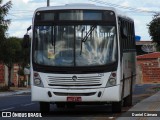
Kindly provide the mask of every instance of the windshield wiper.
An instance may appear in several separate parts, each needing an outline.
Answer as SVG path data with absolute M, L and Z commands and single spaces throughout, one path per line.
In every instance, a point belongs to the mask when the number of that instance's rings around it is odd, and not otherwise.
M 90 30 L 88 31 L 82 40 L 82 42 L 86 42 L 86 41 L 92 32 L 96 27 L 96 25 L 92 25 L 94 26 L 91 26 Z
M 52 33 L 51 38 L 52 42 L 52 46 L 54 46 L 54 52 L 55 54 L 55 49 L 56 37 L 56 27 L 54 25 L 54 33 L 53 32 L 53 28 L 52 26 L 51 33 Z M 54 36 L 52 35 L 54 34 Z
M 90 29 L 82 39 L 81 41 L 81 45 L 80 56 L 82 52 L 82 43 L 87 41 L 88 38 L 92 32 L 96 27 L 96 25 L 93 25 L 93 27 L 92 25 Z M 82 35 L 83 37 L 83 33 L 84 29 L 82 29 Z

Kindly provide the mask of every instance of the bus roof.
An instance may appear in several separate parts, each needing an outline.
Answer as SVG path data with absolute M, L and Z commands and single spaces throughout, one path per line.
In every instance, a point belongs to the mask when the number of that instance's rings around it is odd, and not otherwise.
M 133 19 L 129 17 L 123 12 L 119 10 L 112 7 L 99 6 L 94 4 L 80 3 L 71 3 L 73 4 L 69 4 L 58 6 L 53 6 L 45 7 L 41 7 L 36 9 L 35 12 L 39 11 L 52 10 L 60 10 L 75 9 L 83 9 L 87 10 L 85 9 L 90 10 L 109 10 L 114 11 L 116 15 L 121 17 L 124 18 L 129 19 L 133 21 Z

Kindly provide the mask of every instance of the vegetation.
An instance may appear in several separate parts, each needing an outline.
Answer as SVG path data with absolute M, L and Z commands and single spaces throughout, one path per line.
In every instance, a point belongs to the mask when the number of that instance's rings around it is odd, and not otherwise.
M 9 81 L 8 83 L 10 87 L 11 83 L 10 81 L 11 75 L 11 71 L 13 67 L 13 66 L 15 63 L 19 65 L 20 69 L 18 73 L 20 74 L 18 75 L 24 75 L 23 70 L 24 70 L 24 66 L 25 68 L 29 63 L 29 49 L 26 49 L 22 47 L 22 42 L 23 42 L 21 38 L 13 37 L 11 37 L 7 39 L 4 43 L 3 47 L 0 49 L 2 49 L 1 53 L 2 58 L 1 58 L 4 64 L 8 67 L 9 75 L 8 77 Z
M 152 21 L 147 25 L 149 30 L 149 33 L 153 42 L 154 42 L 158 45 L 156 45 L 159 50 L 160 50 L 160 14 L 155 14 Z
M 11 21 L 11 20 L 4 18 L 7 16 L 10 9 L 12 5 L 11 1 L 8 2 L 3 5 L 2 4 L 2 0 L 0 0 L 0 63 L 5 64 L 8 68 L 9 75 L 8 76 L 8 89 L 10 88 L 11 82 L 11 71 L 15 63 L 19 65 L 20 69 L 18 72 L 19 75 L 24 75 L 23 71 L 26 66 L 28 66 L 29 62 L 29 48 L 26 48 L 22 47 L 23 41 L 21 38 L 13 37 L 7 37 L 7 33 L 6 33 L 8 29 L 9 25 Z
M 0 63 L 4 63 L 3 54 L 2 52 L 5 45 L 4 46 L 5 43 L 7 34 L 6 33 L 8 29 L 10 22 L 10 20 L 9 19 L 5 19 L 5 18 L 8 14 L 9 11 L 12 6 L 12 5 L 11 1 L 6 2 L 8 3 L 2 4 L 2 1 L 4 0 L 0 0 Z
M 0 88 L 0 92 L 3 92 L 8 91 L 8 86 L 3 86 Z
M 6 38 L 6 32 L 8 29 L 9 23 L 10 25 L 10 20 L 9 19 L 5 19 L 5 18 L 8 14 L 9 10 L 10 9 L 12 5 L 11 1 L 7 2 L 6 4 L 2 5 L 2 0 L 0 0 L 0 42 L 1 44 L 0 45 L 2 45 L 2 43 Z
M 4 43 L 2 47 L 1 48 L 2 52 L 1 50 L 1 60 L 3 63 L 4 64 L 8 67 L 8 73 L 9 71 L 8 80 L 8 88 L 11 84 L 11 78 L 10 80 L 11 76 L 11 71 L 13 67 L 14 63 L 19 63 L 21 60 L 21 55 L 22 57 L 21 52 L 22 48 L 21 45 L 21 41 L 23 41 L 19 38 L 13 37 L 11 37 L 9 38 L 2 43 Z

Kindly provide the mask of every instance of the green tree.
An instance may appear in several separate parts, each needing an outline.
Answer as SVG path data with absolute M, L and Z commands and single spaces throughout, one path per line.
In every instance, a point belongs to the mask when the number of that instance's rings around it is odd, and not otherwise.
M 4 47 L 4 43 L 6 39 L 7 34 L 6 33 L 8 29 L 9 23 L 10 25 L 10 20 L 9 19 L 5 19 L 6 15 L 7 16 L 12 5 L 11 1 L 9 1 L 4 4 L 2 4 L 3 0 L 0 0 L 0 63 L 4 63 L 3 59 L 3 55 L 2 57 L 3 53 L 2 52 Z
M 155 14 L 151 22 L 147 25 L 149 30 L 149 33 L 153 42 L 157 43 L 156 47 L 157 46 L 158 49 L 160 46 L 160 14 Z
M 11 1 L 8 2 L 3 5 L 2 6 L 2 1 L 4 0 L 0 0 L 0 45 L 2 45 L 1 41 L 2 43 L 6 38 L 6 32 L 8 29 L 9 23 L 10 25 L 10 20 L 9 19 L 5 19 L 5 18 L 8 14 L 9 10 L 10 9 L 12 5 Z
M 18 63 L 21 61 L 21 57 L 22 55 L 21 54 L 22 50 L 21 41 L 23 41 L 19 38 L 13 37 L 11 37 L 9 38 L 2 43 L 4 43 L 1 49 L 1 51 L 2 49 L 1 54 L 2 59 L 1 57 L 2 62 L 8 67 L 9 74 L 8 77 L 8 88 L 10 88 L 11 80 L 11 71 L 13 67 L 14 63 Z

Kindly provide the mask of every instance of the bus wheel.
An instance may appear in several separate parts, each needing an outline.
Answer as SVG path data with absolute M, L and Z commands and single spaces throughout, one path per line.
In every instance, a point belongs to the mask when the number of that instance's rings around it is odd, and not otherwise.
M 112 112 L 115 113 L 120 113 L 122 108 L 121 104 L 123 103 L 120 101 L 118 102 L 113 102 L 112 105 Z
M 133 74 L 131 72 L 132 76 L 131 74 L 130 88 L 130 94 L 126 97 L 124 98 L 123 105 L 124 107 L 128 106 L 132 106 L 132 90 L 133 78 Z
M 50 103 L 48 102 L 39 102 L 40 106 L 40 112 L 45 113 L 49 113 L 50 109 Z
M 128 95 L 128 96 L 124 98 L 123 105 L 124 107 L 131 106 L 132 106 L 132 94 Z

